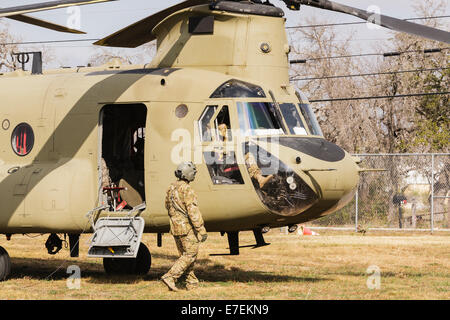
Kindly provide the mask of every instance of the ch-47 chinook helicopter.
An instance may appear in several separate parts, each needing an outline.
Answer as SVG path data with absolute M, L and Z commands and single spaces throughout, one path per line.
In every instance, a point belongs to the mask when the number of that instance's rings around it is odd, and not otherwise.
M 61 247 L 60 234 L 68 235 L 71 256 L 78 256 L 80 233 L 94 233 L 87 256 L 103 258 L 106 272 L 145 273 L 150 269 L 151 258 L 148 248 L 141 241 L 142 233 L 156 233 L 161 246 L 161 234 L 169 232 L 169 223 L 164 201 L 166 188 L 174 179 L 174 170 L 183 159 L 197 163 L 198 175 L 193 183 L 208 232 L 227 234 L 231 254 L 239 254 L 238 231 L 254 231 L 257 246 L 265 245 L 263 235 L 269 228 L 287 226 L 293 232 L 297 224 L 313 220 L 337 211 L 351 201 L 357 187 L 360 168 L 356 159 L 336 145 L 324 139 L 307 98 L 289 84 L 289 47 L 282 10 L 266 2 L 188 0 L 155 14 L 98 41 L 96 45 L 119 47 L 136 47 L 157 39 L 157 53 L 152 62 L 144 65 L 124 66 L 114 61 L 101 67 L 51 70 L 43 72 L 37 67 L 30 71 L 19 70 L 0 75 L 0 198 L 0 232 L 9 240 L 13 234 L 51 234 L 46 245 L 50 253 L 56 253 Z M 378 14 L 376 22 L 385 27 L 449 43 L 450 33 Z M 372 13 L 324 0 L 283 0 L 289 9 L 298 10 L 304 5 L 350 14 L 366 20 L 374 19 Z M 104 1 L 57 1 L 0 10 L 0 17 L 20 17 L 27 13 L 66 6 Z M 9 254 L 0 246 L 0 279 L 6 279 L 11 269 Z M 33 23 L 42 27 L 58 28 L 50 23 Z

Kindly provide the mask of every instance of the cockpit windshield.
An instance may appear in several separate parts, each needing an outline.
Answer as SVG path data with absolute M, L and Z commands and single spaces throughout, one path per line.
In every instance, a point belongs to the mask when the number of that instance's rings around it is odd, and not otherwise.
M 271 135 L 283 135 L 284 133 L 280 118 L 278 117 L 274 106 L 272 103 L 260 102 L 238 102 L 237 106 L 239 122 L 241 133 L 244 136 Z
M 279 105 L 279 109 L 276 104 L 265 102 L 238 102 L 237 106 L 240 129 L 243 136 L 276 135 L 292 134 L 293 135 L 306 135 L 308 134 L 304 123 L 296 105 L 292 103 L 283 103 Z M 284 118 L 287 128 L 282 123 Z
M 289 103 L 284 103 L 279 105 L 283 116 L 291 134 L 296 135 L 307 135 L 307 132 L 295 104 Z
M 299 106 L 301 112 L 305 120 L 311 134 L 314 135 L 323 136 L 323 134 L 319 124 L 313 110 L 312 109 L 310 104 L 306 103 L 308 100 L 306 96 L 300 91 L 296 91 L 296 95 L 300 103 Z
M 299 104 L 299 107 L 312 135 L 324 136 L 323 135 L 320 126 L 314 113 L 310 105 L 308 104 Z

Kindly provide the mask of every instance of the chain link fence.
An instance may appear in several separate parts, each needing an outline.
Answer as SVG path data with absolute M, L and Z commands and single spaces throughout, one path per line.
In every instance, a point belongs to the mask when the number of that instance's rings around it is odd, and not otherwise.
M 381 169 L 377 171 L 361 171 L 359 188 L 352 202 L 338 212 L 313 222 L 313 226 L 318 227 L 350 228 L 359 231 L 372 229 L 401 230 L 428 230 L 432 232 L 440 230 L 450 231 L 450 154 L 360 154 L 354 155 L 361 159 L 360 167 L 366 169 Z

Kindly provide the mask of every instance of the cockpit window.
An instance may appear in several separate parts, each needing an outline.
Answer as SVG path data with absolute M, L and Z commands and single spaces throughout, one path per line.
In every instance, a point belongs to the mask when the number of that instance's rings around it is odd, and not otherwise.
M 214 140 L 223 142 L 232 141 L 230 118 L 229 113 L 228 106 L 224 105 L 220 110 L 215 118 L 210 125 L 210 127 L 214 129 Z
M 263 90 L 260 86 L 238 80 L 232 79 L 223 84 L 218 88 L 214 92 L 209 98 L 236 98 L 240 97 L 255 98 L 265 98 L 266 96 Z
M 283 103 L 285 104 L 280 104 L 280 108 L 287 125 L 289 129 L 291 134 L 298 135 L 307 135 L 307 132 L 301 118 L 299 113 L 295 105 L 291 103 Z
M 312 135 L 324 136 L 323 135 L 323 134 L 320 127 L 316 117 L 310 105 L 308 104 L 299 104 L 300 109 L 309 129 Z
M 284 134 L 281 123 L 281 119 L 278 119 L 273 103 L 257 102 L 238 102 L 237 105 L 238 115 L 241 134 L 245 136 L 262 135 L 280 135 Z
M 240 169 L 236 159 L 236 155 L 233 149 L 233 141 L 231 119 L 228 105 L 216 106 L 207 106 L 199 120 L 199 130 L 203 141 L 208 151 L 203 152 L 204 158 L 211 178 L 214 185 L 233 185 L 244 184 Z
M 210 122 L 212 119 L 218 107 L 217 105 L 215 106 L 207 106 L 204 111 L 198 122 L 199 126 L 199 132 L 202 139 L 202 141 L 212 141 Z
M 229 111 L 227 104 L 221 107 L 217 106 L 207 106 L 204 111 L 198 122 L 199 130 L 200 135 L 203 142 L 220 141 L 224 142 L 228 141 L 232 141 L 231 126 Z
M 209 152 L 204 152 L 204 156 L 207 167 L 211 178 L 214 185 L 226 185 L 245 184 L 243 179 L 240 171 L 239 166 L 236 160 L 236 156 L 234 151 L 227 151 L 220 147 L 218 147 L 213 150 Z

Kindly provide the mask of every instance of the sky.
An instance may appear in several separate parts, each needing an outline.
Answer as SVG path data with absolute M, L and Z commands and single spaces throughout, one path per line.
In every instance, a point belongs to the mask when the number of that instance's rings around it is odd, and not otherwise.
M 103 3 L 79 7 L 81 29 L 88 33 L 84 35 L 66 34 L 48 30 L 3 18 L 8 24 L 10 32 L 25 42 L 76 39 L 99 39 L 148 16 L 180 2 L 182 0 L 167 0 L 163 1 L 145 0 L 121 0 L 108 3 Z M 47 45 L 56 59 L 49 67 L 72 66 L 85 65 L 91 56 L 99 51 L 98 47 L 92 45 L 92 41 L 71 43 L 62 43 Z M 287 18 L 286 25 L 293 26 L 305 24 L 305 17 L 315 16 L 322 23 L 333 23 L 362 21 L 357 18 L 344 14 L 303 6 L 300 12 L 289 11 L 281 1 L 273 0 L 272 3 L 284 9 Z M 411 5 L 412 0 L 336 0 L 336 2 L 364 9 L 374 5 L 378 6 L 383 14 L 405 19 L 418 16 Z M 359 45 L 357 49 L 355 45 L 355 51 L 373 52 L 372 45 L 378 41 L 392 37 L 392 32 L 382 28 L 378 30 L 371 30 L 365 25 L 351 27 L 345 26 L 337 27 L 344 35 L 352 29 L 357 30 L 354 43 Z M 77 21 L 72 18 L 77 15 L 65 8 L 56 10 L 34 13 L 29 15 L 64 25 L 71 21 Z M 0 0 L 0 6 L 7 7 L 42 2 L 35 0 Z M 131 55 L 136 52 L 133 48 L 120 51 Z M 22 46 L 22 50 L 35 49 L 36 45 Z M 450 15 L 450 0 L 448 1 L 447 11 L 443 14 Z

